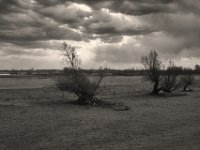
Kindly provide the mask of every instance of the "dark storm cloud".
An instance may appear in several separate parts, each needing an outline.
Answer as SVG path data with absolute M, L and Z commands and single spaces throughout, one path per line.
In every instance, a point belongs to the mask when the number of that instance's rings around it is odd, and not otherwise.
M 62 25 L 58 23 L 52 19 L 47 17 L 43 17 L 39 14 L 31 10 L 26 13 L 27 14 L 21 13 L 13 13 L 5 14 L 0 16 L 0 25 L 1 29 L 0 34 L 0 40 L 3 41 L 7 42 L 16 43 L 19 41 L 29 42 L 41 40 L 47 40 L 56 39 L 54 40 L 62 39 L 77 40 L 81 40 L 82 38 L 80 34 L 74 31 L 67 27 L 62 28 L 58 26 Z
M 151 32 L 151 29 L 147 27 L 127 28 L 122 30 L 118 30 L 116 26 L 110 25 L 102 25 L 102 22 L 106 23 L 103 17 L 107 17 L 112 20 L 112 18 L 108 15 L 101 16 L 102 18 L 98 18 L 100 13 L 97 11 L 90 12 L 84 11 L 80 9 L 75 9 L 69 6 L 74 4 L 72 2 L 80 3 L 85 4 L 92 8 L 100 8 L 104 7 L 119 13 L 124 13 L 123 9 L 131 13 L 135 14 L 134 12 L 141 14 L 155 12 L 155 10 L 151 10 L 151 8 L 160 10 L 164 10 L 163 5 L 167 4 L 172 1 L 165 1 L 151 0 L 147 2 L 145 1 L 134 1 L 134 2 L 126 0 L 124 1 L 118 0 L 114 1 L 110 0 L 103 0 L 99 1 L 85 0 L 80 1 L 78 0 L 71 1 L 63 0 L 53 0 L 49 1 L 37 0 L 33 1 L 27 0 L 10 0 L 12 1 L 1 0 L 1 10 L 5 14 L 0 16 L 1 28 L 6 30 L 0 35 L 1 40 L 10 40 L 8 41 L 17 40 L 28 40 L 55 39 L 63 39 L 65 38 L 75 40 L 79 40 L 82 38 L 78 34 L 72 31 L 59 29 L 58 26 L 66 23 L 70 26 L 76 29 L 81 25 L 85 29 L 84 33 L 99 34 L 111 34 L 109 35 L 116 34 L 126 35 L 128 34 L 132 35 L 143 34 Z M 88 23 L 82 18 L 95 15 L 93 19 Z M 55 24 L 49 27 L 49 22 L 55 21 Z M 20 31 L 20 35 L 14 31 L 15 30 Z M 27 36 L 26 32 L 31 33 Z M 69 33 L 68 35 L 64 35 L 64 33 Z M 30 28 L 28 29 L 20 29 L 22 28 Z M 34 3 L 31 5 L 28 3 Z M 19 13 L 16 13 L 17 9 Z M 94 27 L 94 23 L 97 25 Z M 12 33 L 13 31 L 13 35 L 9 35 Z M 92 37 L 89 34 L 88 37 Z M 61 23 L 57 21 L 63 22 Z M 109 22 L 109 20 L 106 21 Z
M 89 30 L 93 32 L 91 33 L 100 34 L 105 34 L 110 36 L 111 37 L 115 35 L 145 35 L 145 34 L 153 32 L 153 30 L 146 28 L 139 28 L 127 29 L 121 30 L 121 31 L 117 29 L 112 26 L 102 27 L 100 25 L 98 26 L 94 27 L 96 28 L 90 28 Z M 104 37 L 103 35 L 102 38 Z
M 137 60 L 145 53 L 144 49 L 157 49 L 163 54 L 173 54 L 178 55 L 182 54 L 186 57 L 199 57 L 200 54 L 197 52 L 200 47 L 199 41 L 200 37 L 200 4 L 199 0 L 115 0 L 37 0 L 0 0 L 0 35 L 1 49 L 5 48 L 4 44 L 11 43 L 13 48 L 18 45 L 17 50 L 10 50 L 7 54 L 4 50 L 4 55 L 16 55 L 31 54 L 30 52 L 24 51 L 24 48 L 35 50 L 39 48 L 48 49 L 57 49 L 58 43 L 51 45 L 50 40 L 61 40 L 84 41 L 99 39 L 106 43 L 111 43 L 111 45 L 103 47 L 96 48 L 95 53 L 99 56 L 95 61 L 103 61 L 104 59 L 114 63 L 118 61 L 126 63 Z M 141 47 L 132 47 L 132 44 L 124 44 L 121 46 L 117 46 L 114 44 L 122 41 L 123 36 L 138 37 Z M 22 52 L 20 54 L 20 48 Z
M 12 12 L 20 12 L 21 11 L 17 2 L 18 1 L 12 0 L 0 0 L 0 14 L 6 14 Z
M 0 43 L 1 45 L 0 57 L 1 56 L 5 57 L 16 56 L 32 56 L 30 57 L 35 56 L 46 56 L 47 54 L 45 51 L 41 50 L 34 50 L 26 49 L 22 47 L 11 44 Z
M 45 7 L 43 9 L 39 9 L 38 12 L 43 15 L 54 19 L 63 23 L 67 23 L 70 24 L 80 22 L 83 18 L 88 16 L 91 15 L 91 12 L 89 12 L 79 9 L 75 8 L 75 5 L 71 2 L 65 2 L 65 3 L 53 6 Z
M 135 1 L 129 0 L 99 0 L 95 1 L 91 0 L 79 0 L 78 2 L 81 2 L 86 4 L 94 8 L 94 9 L 107 8 L 108 8 L 114 11 L 119 12 L 126 14 L 135 15 L 143 15 L 151 13 L 169 12 L 172 11 L 171 5 L 170 4 L 175 1 L 173 0 L 134 0 Z M 76 2 L 78 1 L 77 0 L 73 0 Z
M 4 51 L 1 50 L 1 54 L 0 55 L 3 56 L 16 56 L 14 55 L 19 56 L 17 55 L 24 56 L 32 56 L 30 57 L 35 56 L 37 57 L 38 56 L 42 57 L 40 56 L 46 56 L 47 54 L 43 51 L 30 51 L 19 49 L 21 50 L 17 49 L 8 49 L 10 50 L 7 49 Z
M 162 31 L 162 34 L 158 34 L 157 36 L 145 36 L 143 40 L 141 41 L 143 45 L 144 45 L 157 48 L 161 50 L 162 51 L 164 51 L 176 54 L 176 55 L 180 54 L 182 50 L 187 49 L 191 49 L 191 54 L 194 49 L 199 48 L 200 48 L 199 40 L 200 38 L 200 27 L 199 29 L 200 23 L 200 16 L 194 13 L 178 13 L 176 14 L 154 14 L 146 16 L 145 15 L 143 19 L 149 22 L 154 25 L 153 29 Z M 196 57 L 195 54 L 194 57 Z
M 2 1 L 2 5 L 5 5 L 5 8 L 0 9 L 6 13 L 0 16 L 0 25 L 1 29 L 0 36 L 0 40 L 2 41 L 14 43 L 21 43 L 17 41 L 26 41 L 48 40 L 53 39 L 60 40 L 65 39 L 78 41 L 82 40 L 95 39 L 94 34 L 99 34 L 96 36 L 104 41 L 109 40 L 115 35 L 119 36 L 126 35 L 135 35 L 148 33 L 152 32 L 150 28 L 144 26 L 138 27 L 130 27 L 132 26 L 123 27 L 122 20 L 117 19 L 107 13 L 100 11 L 95 11 L 93 10 L 89 11 L 85 11 L 81 9 L 76 8 L 75 4 L 69 1 L 34 1 L 33 4 L 28 4 L 33 2 L 32 1 L 26 0 L 12 0 L 6 3 L 6 1 Z M 94 8 L 92 2 L 93 1 L 85 1 L 85 4 L 92 4 L 87 6 L 88 7 Z M 82 34 L 79 33 L 74 30 L 79 30 L 79 27 L 82 27 Z M 89 20 L 86 20 L 83 18 L 93 16 L 93 19 Z M 66 23 L 68 27 L 59 27 Z M 19 12 L 17 14 L 14 8 L 18 8 Z M 117 20 L 118 21 L 122 24 L 117 24 Z M 106 1 L 102 1 L 103 5 Z
M 181 10 L 181 11 L 189 13 L 188 12 L 190 13 L 199 14 L 200 14 L 200 4 L 199 0 L 177 0 L 177 2 L 176 2 Z
M 45 28 L 27 27 L 26 28 L 22 28 L 14 30 L 8 30 L 0 31 L 0 40 L 3 41 L 7 41 L 12 43 L 16 43 L 19 41 L 28 41 L 30 42 L 40 40 L 50 40 L 52 39 L 57 40 L 61 39 L 60 40 L 66 39 L 71 40 L 75 40 L 79 41 L 82 39 L 80 35 L 80 34 L 77 33 L 73 31 L 67 29 L 57 28 L 57 29 L 49 27 Z
M 199 53 L 200 46 L 199 42 L 200 36 L 200 18 L 199 14 L 200 6 L 200 2 L 197 0 L 190 0 L 192 1 L 185 0 L 181 1 L 177 0 L 178 1 L 166 1 L 166 8 L 159 11 L 154 11 L 156 12 L 151 11 L 147 13 L 148 8 L 145 12 L 141 7 L 136 7 L 142 12 L 139 14 L 134 11 L 128 11 L 129 14 L 138 15 L 143 15 L 138 18 L 149 23 L 151 27 L 150 29 L 156 33 L 151 33 L 139 39 L 139 43 L 142 44 L 140 48 L 136 47 L 139 51 L 143 50 L 156 49 L 160 54 L 163 58 L 167 59 L 172 58 L 179 58 L 184 57 L 189 58 L 193 57 L 194 58 L 200 58 L 200 51 Z M 113 63 L 117 63 L 117 59 L 122 62 L 127 61 L 127 62 L 131 61 L 133 62 L 139 58 L 143 55 L 145 55 L 144 50 L 142 54 L 134 51 L 135 47 L 131 44 L 125 44 L 126 48 L 123 46 L 107 46 L 103 48 L 107 50 L 100 49 L 97 53 L 96 61 L 107 61 Z M 158 8 L 165 7 L 164 3 L 159 3 L 159 1 L 155 1 L 157 4 Z M 153 1 L 147 1 L 149 2 L 149 6 L 153 4 Z M 144 35 L 142 32 L 138 35 Z M 127 59 L 120 60 L 125 57 Z M 137 56 L 136 58 L 133 56 Z
M 28 42 L 24 41 L 17 41 L 13 42 L 12 46 L 15 47 L 17 47 L 18 49 L 22 48 L 20 49 L 30 49 L 34 50 L 36 49 L 51 50 L 59 50 L 61 47 L 61 43 L 63 42 L 53 41 L 43 40 L 45 41 L 31 41 L 33 42 L 27 41 Z M 6 43 L 1 42 L 3 43 L 0 43 L 3 49 L 5 46 L 4 44 Z
M 107 22 L 112 19 L 111 16 L 107 15 L 102 16 L 98 15 L 101 14 L 100 9 L 103 8 L 107 8 L 114 12 L 118 13 L 122 13 L 132 15 L 141 15 L 153 13 L 169 12 L 172 11 L 171 4 L 174 0 L 155 0 L 143 1 L 135 0 L 137 1 L 121 0 L 95 0 L 97 1 L 89 0 L 74 0 L 70 1 L 62 0 L 55 0 L 47 1 L 37 0 L 38 4 L 42 5 L 43 7 L 44 8 L 38 11 L 39 12 L 43 15 L 54 18 L 58 21 L 61 21 L 69 24 L 71 27 L 76 28 L 82 25 L 85 30 L 85 33 L 90 34 L 88 33 L 103 34 L 111 34 L 110 37 L 113 34 L 130 35 L 134 35 L 150 33 L 152 32 L 152 29 L 143 26 L 139 28 L 131 27 L 133 28 L 128 28 L 123 30 L 119 30 L 115 27 L 111 25 L 112 26 L 106 26 L 102 25 L 102 21 L 103 22 L 105 23 L 105 19 L 107 18 Z M 68 8 L 69 6 L 72 2 L 84 4 L 98 11 L 94 11 L 91 13 L 78 10 L 79 11 L 72 10 Z M 92 20 L 86 21 L 82 18 L 87 17 L 91 15 L 94 17 Z M 96 27 L 90 27 L 94 25 L 96 23 Z M 116 27 L 117 26 L 117 22 L 115 22 Z M 122 24 L 118 25 L 119 26 Z

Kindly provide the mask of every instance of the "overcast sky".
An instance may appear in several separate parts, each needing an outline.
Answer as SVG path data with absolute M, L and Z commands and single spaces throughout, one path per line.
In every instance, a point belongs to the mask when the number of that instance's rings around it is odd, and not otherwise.
M 42 68 L 46 69 L 55 68 L 63 68 L 62 60 L 62 56 L 59 50 L 63 41 L 69 44 L 77 47 L 78 53 L 84 68 L 96 68 L 100 66 L 108 66 L 112 68 L 126 68 L 141 67 L 140 62 L 141 56 L 148 54 L 151 49 L 155 49 L 159 54 L 165 64 L 170 59 L 175 60 L 175 64 L 188 67 L 192 67 L 196 64 L 200 64 L 200 0 L 74 0 L 70 1 L 64 0 L 0 0 L 0 69 Z

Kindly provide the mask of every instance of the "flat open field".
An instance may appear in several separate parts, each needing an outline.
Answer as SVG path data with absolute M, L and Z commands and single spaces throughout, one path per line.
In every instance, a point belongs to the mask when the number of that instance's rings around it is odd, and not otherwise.
M 151 84 L 140 77 L 129 77 L 117 76 L 115 77 L 105 77 L 102 84 L 105 89 L 104 94 L 98 97 L 105 101 L 116 102 L 121 102 L 130 107 L 131 109 L 127 111 L 116 111 L 112 109 L 106 108 L 73 105 L 67 102 L 76 99 L 75 95 L 65 92 L 59 91 L 56 87 L 56 81 L 51 78 L 38 78 L 34 77 L 28 78 L 0 78 L 0 150 L 112 150 L 200 150 L 200 84 L 199 77 L 196 77 L 197 81 L 193 87 L 194 91 L 185 93 L 180 91 L 164 96 L 158 96 L 154 97 L 147 94 L 151 89 Z

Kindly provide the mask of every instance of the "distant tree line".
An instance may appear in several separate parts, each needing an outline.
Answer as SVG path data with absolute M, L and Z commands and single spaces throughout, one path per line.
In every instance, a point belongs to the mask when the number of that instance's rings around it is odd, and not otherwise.
M 47 74 L 54 75 L 58 74 L 57 75 L 65 73 L 65 74 L 70 71 L 70 67 L 66 67 L 63 69 L 36 69 L 30 68 L 32 69 L 27 69 L 21 70 L 23 69 L 17 70 L 18 69 L 6 70 L 0 70 L 0 74 L 3 73 L 8 73 L 12 75 L 20 75 L 18 74 L 28 75 Z M 104 74 L 107 75 L 121 75 L 125 76 L 138 75 L 143 75 L 148 74 L 148 71 L 145 69 L 133 69 L 135 68 L 127 69 L 113 69 L 105 68 L 104 70 Z M 190 68 L 186 68 L 179 66 L 174 66 L 174 70 L 179 74 L 192 74 L 196 75 L 200 74 L 200 65 L 198 65 L 196 64 L 194 68 L 195 69 Z M 99 73 L 99 69 L 86 69 L 80 68 L 80 72 L 87 74 L 89 74 L 94 75 Z M 162 75 L 166 75 L 167 73 L 167 69 L 160 69 L 161 76 Z
M 131 69 L 110 69 L 106 68 L 104 71 L 105 75 L 122 75 L 126 76 L 137 75 L 143 75 L 148 74 L 148 70 L 144 69 L 133 69 L 135 68 Z M 174 71 L 178 74 L 200 74 L 200 66 L 196 64 L 194 69 L 190 68 L 186 68 L 179 66 L 175 66 L 173 67 Z M 99 69 L 81 69 L 82 74 L 83 73 L 90 74 L 97 74 L 99 71 Z M 166 70 L 168 69 L 160 69 L 160 74 L 162 75 L 166 75 L 168 71 Z M 66 73 L 70 71 L 70 68 L 66 67 L 63 69 L 64 73 Z
M 70 68 L 68 67 L 63 68 L 65 69 L 29 69 L 19 70 L 15 69 L 9 70 L 0 70 L 0 73 L 8 73 L 12 75 L 17 75 L 21 74 L 26 75 L 41 75 L 43 74 L 48 75 L 46 74 L 53 75 L 62 75 L 64 72 L 65 74 L 70 71 Z M 133 69 L 135 68 L 129 69 L 112 69 L 106 68 L 104 71 L 105 76 L 112 75 L 132 76 L 133 75 L 143 75 L 148 74 L 148 71 L 145 69 Z M 195 65 L 195 67 L 194 69 L 190 68 L 185 68 L 180 66 L 176 66 L 174 67 L 177 73 L 180 74 L 192 74 L 196 75 L 200 74 L 200 65 Z M 81 68 L 80 71 L 81 72 L 87 74 L 89 74 L 94 75 L 99 73 L 99 69 L 85 69 Z M 161 75 L 165 75 L 167 72 L 167 70 L 165 69 L 160 69 Z

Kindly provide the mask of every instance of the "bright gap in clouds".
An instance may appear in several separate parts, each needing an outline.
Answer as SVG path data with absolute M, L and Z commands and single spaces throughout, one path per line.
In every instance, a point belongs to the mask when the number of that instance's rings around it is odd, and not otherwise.
M 69 8 L 73 8 L 78 9 L 89 12 L 92 12 L 92 9 L 88 6 L 84 4 L 74 3 L 70 5 Z

